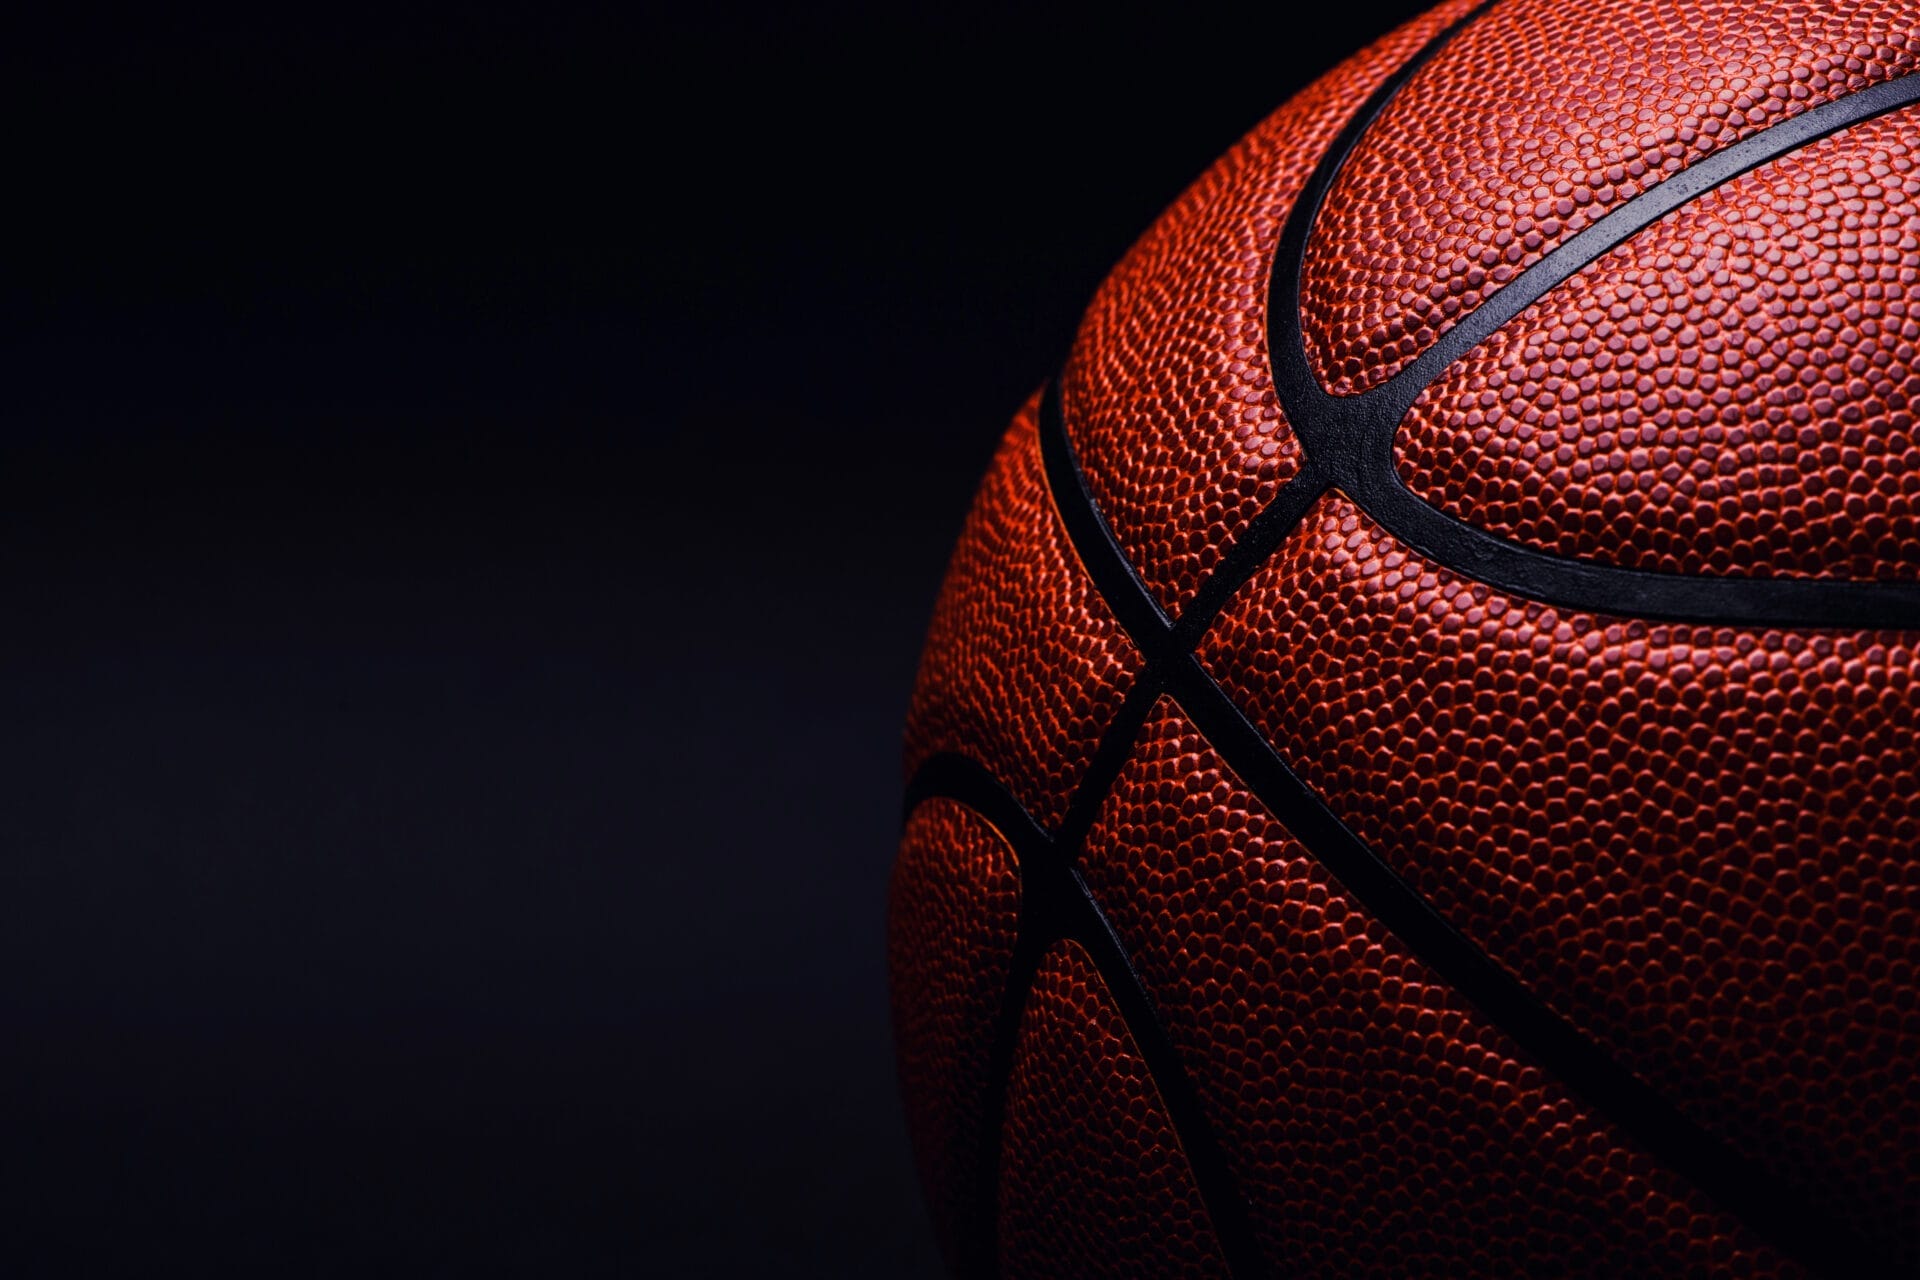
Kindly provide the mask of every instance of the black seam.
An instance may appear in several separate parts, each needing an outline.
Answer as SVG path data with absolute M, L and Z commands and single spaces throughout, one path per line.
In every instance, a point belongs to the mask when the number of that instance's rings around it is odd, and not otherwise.
M 1448 367 L 1545 294 L 1653 223 L 1716 187 L 1848 126 L 1920 101 L 1920 73 L 1912 73 L 1821 104 L 1698 161 L 1598 220 L 1521 273 L 1454 325 L 1409 366 L 1383 385 L 1354 396 L 1327 393 L 1310 367 L 1300 315 L 1301 278 L 1312 225 L 1345 156 L 1330 154 L 1304 189 L 1283 230 L 1269 283 L 1269 347 L 1276 397 L 1310 467 L 1320 469 L 1380 526 L 1424 557 L 1500 590 L 1560 608 L 1680 623 L 1815 628 L 1920 629 L 1920 583 L 1666 574 L 1552 555 L 1476 528 L 1431 505 L 1407 487 L 1396 466 L 1393 446 L 1401 424 L 1420 396 Z M 1269 551 L 1265 538 L 1205 582 L 1196 601 L 1203 626 Z
M 1189 652 L 1175 651 L 1164 632 L 1139 641 L 1157 657 L 1139 679 L 1169 694 L 1241 782 L 1341 885 L 1415 955 L 1536 1061 L 1642 1147 L 1760 1235 L 1815 1270 L 1837 1266 L 1845 1272 L 1858 1271 L 1871 1253 L 1848 1228 L 1823 1214 L 1702 1129 L 1595 1042 L 1550 1008 L 1505 968 L 1463 935 L 1373 851 L 1295 774 L 1256 726 Z M 1083 481 L 1059 415 L 1042 416 L 1042 451 L 1049 456 L 1047 474 Z M 1073 523 L 1096 537 L 1081 553 L 1089 569 L 1125 556 L 1098 510 L 1088 506 L 1090 517 Z M 1318 478 L 1296 475 L 1277 500 L 1294 510 L 1325 491 Z M 1092 502 L 1085 488 L 1062 486 L 1055 501 Z
M 916 773 L 906 792 L 907 813 L 925 799 L 946 795 L 982 813 L 1013 845 L 1020 869 L 1021 905 L 1009 978 L 990 1053 L 973 1229 L 961 1240 L 963 1273 L 984 1278 L 997 1275 L 997 1199 L 1008 1074 L 1031 982 L 1046 949 L 1063 937 L 1073 937 L 1085 947 L 1110 989 L 1170 1116 L 1231 1275 L 1237 1280 L 1260 1280 L 1270 1272 L 1251 1225 L 1248 1207 L 1175 1050 L 1121 942 L 1074 866 L 1080 847 L 1164 687 L 1169 664 L 1183 660 L 1200 635 L 1185 621 L 1177 629 L 1114 541 L 1066 442 L 1057 379 L 1043 395 L 1040 432 L 1046 477 L 1055 510 L 1092 581 L 1146 662 L 1098 747 L 1053 837 L 978 763 L 953 754 L 932 756 Z M 1344 155 L 1410 76 L 1494 2 L 1484 0 L 1412 55 L 1367 98 L 1334 142 L 1332 151 Z M 1252 525 L 1278 541 L 1316 495 L 1297 479 L 1282 493 L 1300 504 L 1295 515 L 1279 500 Z M 1247 560 L 1251 548 L 1235 547 L 1222 568 Z M 1064 872 L 1073 892 L 1062 891 Z
M 926 760 L 907 789 L 907 812 L 930 798 L 951 798 L 980 815 L 1005 837 L 1018 862 L 1021 892 L 1016 940 L 1003 1004 L 988 1056 L 988 1091 L 982 1105 L 983 1128 L 974 1203 L 975 1229 L 962 1240 L 960 1264 L 967 1275 L 992 1276 L 997 1270 L 999 1169 L 1008 1082 L 1020 1024 L 1035 974 L 1047 950 L 1064 939 L 1079 942 L 1103 980 L 1161 1098 L 1230 1271 L 1235 1277 L 1258 1278 L 1268 1274 L 1246 1206 L 1188 1075 L 1120 939 L 1074 865 L 1075 848 L 1049 835 L 985 767 L 959 754 L 939 754 Z M 1115 721 L 1132 723 L 1112 771 L 1116 775 L 1156 698 L 1147 696 Z M 1111 776 L 1097 782 L 1102 792 L 1111 786 Z
M 1330 488 L 1339 488 L 1391 532 L 1450 569 L 1565 607 L 1712 622 L 1763 621 L 1786 626 L 1900 625 L 1910 607 L 1920 622 L 1920 588 L 1897 584 L 1796 580 L 1708 579 L 1652 574 L 1550 558 L 1470 529 L 1470 544 L 1434 538 L 1435 521 L 1466 529 L 1406 491 L 1393 467 L 1392 441 L 1406 410 L 1438 372 L 1548 290 L 1654 221 L 1717 185 L 1852 123 L 1920 99 L 1920 76 L 1911 76 L 1815 108 L 1721 152 L 1613 212 L 1517 278 L 1401 375 L 1362 397 L 1331 397 L 1310 373 L 1298 319 L 1299 270 L 1318 209 L 1353 146 L 1393 93 L 1377 94 L 1317 166 L 1283 229 L 1270 288 L 1269 330 L 1280 404 L 1303 449 L 1303 467 L 1255 519 L 1172 627 L 1104 519 L 1072 451 L 1057 390 L 1043 404 L 1041 443 L 1055 503 L 1095 584 L 1149 659 L 1148 677 L 1165 688 L 1243 781 L 1369 911 L 1519 1045 L 1634 1140 L 1755 1231 L 1810 1267 L 1855 1269 L 1872 1255 L 1865 1242 L 1706 1132 L 1553 1010 L 1442 917 L 1339 820 L 1299 778 L 1190 654 L 1218 613 Z M 1547 563 L 1545 587 L 1513 569 Z M 1706 602 L 1673 598 L 1704 582 Z
M 1044 390 L 1040 414 L 1041 457 L 1054 508 L 1097 590 L 1146 662 L 1096 750 L 1055 836 L 1050 838 L 1003 788 L 990 802 L 980 790 L 991 778 L 983 770 L 964 785 L 985 802 L 1019 810 L 1018 820 L 1009 811 L 1003 832 L 1027 843 L 1025 852 L 1016 844 L 1023 886 L 1020 920 L 1007 988 L 991 1049 L 974 1229 L 968 1236 L 963 1267 L 969 1275 L 991 1276 L 997 1273 L 997 1190 L 1007 1074 L 1031 982 L 1045 948 L 1063 936 L 1076 936 L 1096 960 L 1167 1107 L 1231 1273 L 1238 1280 L 1256 1280 L 1269 1272 L 1251 1225 L 1247 1202 L 1227 1163 L 1178 1057 L 1121 943 L 1074 867 L 1078 852 L 1155 702 L 1166 687 L 1168 668 L 1183 661 L 1200 636 L 1192 609 L 1179 625 L 1171 620 L 1113 540 L 1065 436 L 1058 380 Z M 1222 568 L 1242 567 L 1249 576 L 1266 553 L 1252 554 L 1269 533 L 1275 546 L 1325 485 L 1317 475 L 1297 477 L 1253 524 L 1254 540 L 1231 550 Z M 1430 40 L 1378 86 L 1344 127 L 1331 150 L 1343 155 L 1413 73 L 1493 2 L 1487 0 Z M 909 790 L 909 806 L 932 792 L 933 777 L 959 768 L 937 757 L 918 773 Z M 1029 869 L 1042 885 L 1057 879 L 1056 866 L 1070 875 L 1077 892 L 1027 891 Z M 1068 934 L 1055 906 L 1064 900 L 1083 904 L 1079 932 Z
M 1021 921 L 1010 982 L 995 1035 L 982 1156 L 979 1249 L 968 1270 L 993 1275 L 999 1152 L 1008 1067 L 1031 979 L 1046 948 L 1064 936 L 1081 940 L 1108 983 L 1172 1116 L 1231 1270 L 1240 1278 L 1266 1274 L 1241 1195 L 1174 1049 L 1117 936 L 1072 863 L 1158 696 L 1169 693 L 1250 790 L 1369 911 L 1522 1047 L 1642 1146 L 1777 1246 L 1814 1269 L 1861 1269 L 1872 1250 L 1703 1131 L 1470 942 L 1385 864 L 1295 775 L 1262 734 L 1191 655 L 1214 618 L 1330 488 L 1339 487 L 1386 530 L 1430 559 L 1503 590 L 1562 607 L 1680 621 L 1798 626 L 1920 626 L 1920 585 L 1799 579 L 1721 579 L 1655 574 L 1550 556 L 1464 525 L 1407 490 L 1394 465 L 1393 441 L 1405 412 L 1447 366 L 1555 286 L 1665 214 L 1734 177 L 1851 124 L 1920 100 L 1920 74 L 1890 81 L 1808 110 L 1699 162 L 1610 213 L 1508 283 L 1388 383 L 1359 396 L 1333 397 L 1320 386 L 1307 361 L 1298 310 L 1300 268 L 1318 209 L 1354 146 L 1411 75 L 1456 33 L 1491 6 L 1487 0 L 1430 42 L 1368 97 L 1317 165 L 1283 228 L 1270 281 L 1269 334 L 1277 397 L 1305 456 L 1301 469 L 1250 524 L 1176 621 L 1170 621 L 1101 515 L 1066 435 L 1057 381 L 1043 400 L 1040 435 L 1047 482 L 1069 538 L 1096 587 L 1147 662 L 1098 748 L 1057 835 L 1051 838 L 980 765 L 951 756 L 930 760 L 909 788 L 909 805 L 939 793 L 981 810 L 1014 844 L 1022 876 Z
M 1388 930 L 1521 1049 L 1642 1148 L 1760 1236 L 1818 1272 L 1833 1266 L 1850 1275 L 1862 1272 L 1869 1252 L 1847 1227 L 1806 1203 L 1804 1195 L 1783 1185 L 1697 1125 L 1666 1098 L 1535 995 L 1525 984 L 1461 933 L 1385 863 L 1290 768 L 1233 701 L 1195 661 L 1189 659 L 1171 680 L 1174 696 L 1199 731 L 1275 818 Z

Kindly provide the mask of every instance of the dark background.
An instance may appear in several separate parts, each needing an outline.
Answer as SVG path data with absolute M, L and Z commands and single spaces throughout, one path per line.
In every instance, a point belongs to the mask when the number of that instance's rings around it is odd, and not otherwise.
M 1414 10 L 1385 4 L 1207 13 L 1187 8 L 749 6 L 717 0 L 670 11 L 570 3 L 425 9 L 288 5 L 158 16 L 68 9 L 2 33 L 8 241 L 0 260 L 0 1091 L 0 1266 L 12 1274 L 402 1274 L 931 1275 L 936 1266 L 893 1088 L 881 932 L 898 788 L 898 728 L 944 557 L 1002 423 L 1064 354 L 1077 314 L 1108 265 L 1204 164 L 1316 72 Z

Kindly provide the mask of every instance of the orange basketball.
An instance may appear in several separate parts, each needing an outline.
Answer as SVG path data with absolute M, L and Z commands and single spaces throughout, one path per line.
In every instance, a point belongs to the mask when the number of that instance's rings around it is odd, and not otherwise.
M 907 730 L 908 810 L 892 888 L 889 945 L 902 1087 L 928 1203 L 956 1272 L 970 1276 L 1605 1276 L 1913 1273 L 1920 1260 L 1920 769 L 1920 4 L 1914 0 L 1453 0 L 1350 59 L 1264 121 L 1172 206 L 1100 288 L 1061 373 L 1016 414 L 966 524 L 929 635 Z

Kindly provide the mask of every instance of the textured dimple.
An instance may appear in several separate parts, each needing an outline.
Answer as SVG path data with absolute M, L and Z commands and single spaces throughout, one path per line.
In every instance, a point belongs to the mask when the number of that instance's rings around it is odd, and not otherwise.
M 1000 1210 L 1001 1270 L 1013 1280 L 1086 1277 L 1191 1278 L 1229 1276 L 1186 1160 L 1153 1080 L 1105 985 L 1078 943 L 1062 942 L 1042 959 L 1022 1019 L 1008 1084 Z
M 1019 888 L 1013 851 L 986 821 L 954 801 L 935 798 L 916 807 L 903 834 L 889 893 L 887 947 L 899 1077 L 917 1167 L 937 1232 L 950 1260 L 960 1256 L 960 1234 L 977 1202 L 991 1037 L 1004 1001 L 1019 912 Z
M 1913 420 L 1920 368 L 1920 114 L 1909 110 L 1867 121 L 1733 181 L 1671 215 L 1566 282 L 1452 366 L 1423 395 L 1402 426 L 1397 464 L 1410 487 L 1435 505 L 1490 532 L 1557 554 L 1664 572 L 1889 579 L 1920 577 L 1920 435 Z
M 1920 1271 L 1920 765 L 1916 636 L 1851 630 L 1675 626 L 1529 604 L 1412 554 L 1334 490 L 1231 601 L 1198 656 L 1300 775 L 1407 886 L 1538 1000 L 1781 1194 L 1786 1222 L 1739 1221 L 1647 1154 L 1634 1107 L 1600 1093 L 1577 1097 L 1360 906 L 1265 809 L 1170 702 L 1159 706 L 1093 823 L 1081 867 L 1128 951 L 1254 1228 L 1278 1275 L 1791 1274 L 1764 1237 L 1797 1243 L 1819 1219 L 1875 1275 Z M 1914 423 L 1917 111 L 1904 109 L 1803 147 L 1671 214 L 1559 286 L 1442 374 L 1404 423 L 1391 466 L 1425 501 L 1503 538 L 1561 556 L 1672 574 L 1920 580 Z M 1340 173 L 1309 244 L 1302 322 L 1317 376 L 1341 395 L 1376 386 L 1567 237 L 1734 140 L 1914 68 L 1920 12 L 1910 0 L 1574 4 L 1569 0 L 1499 0 L 1414 78 Z M 943 1233 L 997 1222 L 1003 1275 L 1220 1275 L 1218 1248 L 1187 1162 L 1121 1007 L 1077 946 L 1055 944 L 1027 996 L 997 1132 L 977 1109 L 1020 903 L 1011 852 L 968 809 L 930 801 L 911 820 L 893 892 L 889 958 L 911 1130 Z M 1177 615 L 1305 459 L 1274 396 L 1264 342 L 1267 271 L 1298 190 L 1352 109 L 1470 1 L 1457 0 L 1363 53 L 1275 113 L 1173 206 L 1101 288 L 1062 376 L 1063 419 L 1104 517 L 1153 594 Z M 1006 436 L 943 587 L 909 721 L 908 768 L 943 750 L 970 755 L 1053 830 L 1143 664 L 1070 547 L 1045 485 L 1030 402 Z M 997 1137 L 1002 1179 L 989 1205 L 966 1172 Z
M 1103 806 L 1084 855 L 1085 879 L 1105 907 L 1184 1060 L 1251 1205 L 1265 1251 L 1278 1274 L 1336 1277 L 1385 1276 L 1642 1275 L 1679 1269 L 1740 1275 L 1782 1274 L 1778 1259 L 1566 1094 L 1350 898 L 1251 794 L 1178 710 L 1163 701 Z
M 1573 614 L 1516 601 L 1416 558 L 1338 497 L 1321 501 L 1304 526 L 1238 596 L 1200 651 L 1203 661 L 1311 786 L 1452 923 L 1691 1116 L 1909 1267 L 1920 1261 L 1912 1224 L 1920 1220 L 1920 1090 L 1912 1066 L 1920 1057 L 1920 860 L 1920 761 L 1912 742 L 1920 701 L 1920 654 L 1905 635 L 1685 628 Z
M 1038 451 L 1037 396 L 1021 410 L 1008 430 L 967 519 L 936 605 L 908 717 L 906 762 L 909 773 L 937 751 L 962 752 L 989 768 L 1042 823 L 1058 822 L 1106 726 L 1140 667 L 1140 659 L 1085 573 L 1052 505 Z
M 1241 530 L 1299 465 L 1299 449 L 1274 398 L 1265 337 L 1267 273 L 1283 221 L 1325 147 L 1374 88 L 1470 5 L 1457 0 L 1396 31 L 1303 91 L 1236 145 L 1161 217 L 1106 280 L 1087 311 L 1063 378 L 1064 408 L 1072 439 L 1097 502 L 1143 578 L 1170 613 L 1183 607 Z
M 1908 0 L 1754 3 L 1750 0 L 1535 0 L 1494 5 L 1420 71 L 1370 130 L 1333 185 L 1311 238 L 1302 284 L 1302 319 L 1310 359 L 1324 386 L 1349 395 L 1388 380 L 1473 308 L 1559 244 L 1623 203 L 1708 154 L 1820 103 L 1914 70 L 1920 49 L 1920 15 Z

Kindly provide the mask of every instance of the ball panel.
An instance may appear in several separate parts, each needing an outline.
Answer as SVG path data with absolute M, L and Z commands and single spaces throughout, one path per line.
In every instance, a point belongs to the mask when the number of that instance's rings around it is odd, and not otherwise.
M 962 531 L 935 609 L 908 717 L 906 762 L 909 774 L 935 752 L 961 752 L 988 768 L 1043 825 L 1058 822 L 1103 733 L 1143 664 L 1076 557 L 1047 489 L 1037 444 L 1037 396 L 1021 409 L 1004 438 Z
M 1225 1277 L 1229 1274 L 1175 1131 L 1150 1074 L 1107 989 L 1082 947 L 1070 941 L 1056 944 L 1043 958 L 1024 1011 L 1009 1079 L 1002 1163 L 999 1239 L 1002 1274 L 1010 1280 L 1096 1276 L 1114 1278 Z
M 1857 0 L 1756 4 L 1741 0 L 1540 1 L 1494 5 L 1413 78 L 1357 147 L 1331 190 L 1312 236 L 1302 283 L 1302 323 L 1313 368 L 1331 392 L 1350 395 L 1388 380 L 1492 292 L 1598 218 L 1698 159 L 1818 104 L 1920 66 L 1920 19 L 1905 0 Z
M 1569 1096 L 1350 898 L 1247 790 L 1175 706 L 1162 701 L 1101 811 L 1082 858 L 1085 878 L 1123 940 L 1181 1055 L 1253 1209 L 1256 1228 L 1277 1274 L 1337 1277 L 1429 1275 L 1506 1277 L 1516 1275 L 1787 1274 L 1786 1264 Z
M 1234 147 L 1156 222 L 1103 284 L 1086 313 L 1062 381 L 1066 421 L 1092 493 L 1141 576 L 1167 610 L 1178 613 L 1255 514 L 1299 467 L 1299 449 L 1275 401 L 1266 353 L 1266 289 L 1270 259 L 1284 219 L 1326 147 L 1370 92 L 1471 5 L 1469 0 L 1453 0 L 1376 43 L 1306 89 Z
M 1298 772 L 1406 882 L 1518 982 L 1697 1125 L 1881 1252 L 1885 1271 L 1920 1270 L 1920 1087 L 1910 1066 L 1920 1058 L 1920 755 L 1913 748 L 1920 642 L 1896 633 L 1670 626 L 1536 606 L 1419 559 L 1334 492 L 1230 604 L 1199 656 Z M 1180 713 L 1161 705 L 1088 836 L 1084 872 L 1129 948 L 1277 1268 L 1350 1274 L 1783 1273 L 1788 1266 L 1541 1069 L 1354 902 L 1243 788 Z M 1455 517 L 1548 553 L 1676 574 L 1920 580 L 1920 449 L 1911 418 L 1920 111 L 1910 109 L 1815 143 L 1685 207 L 1556 289 L 1447 371 L 1409 415 L 1394 461 L 1415 492 Z M 1737 139 L 1917 66 L 1920 19 L 1900 0 L 1588 4 L 1503 0 L 1414 77 L 1338 178 L 1308 249 L 1304 326 L 1318 377 L 1341 394 L 1377 386 L 1520 272 L 1599 217 Z M 1066 424 L 1103 515 L 1158 600 L 1178 614 L 1304 458 L 1273 396 L 1265 349 L 1266 271 L 1297 190 L 1352 108 L 1471 1 L 1457 0 L 1346 64 L 1256 129 L 1163 217 L 1101 288 L 1061 379 Z M 1043 480 L 1031 402 L 1011 427 L 949 569 L 909 718 L 908 769 L 945 750 L 970 755 L 1053 829 L 1143 664 L 1076 559 Z M 1048 954 L 1021 1021 L 1007 1092 L 997 1223 L 1007 1275 L 1219 1274 L 1224 1268 L 1178 1138 L 1116 1005 L 1077 946 Z M 946 801 L 923 804 L 903 845 L 890 934 L 908 1110 L 944 1234 L 975 1224 L 980 1082 L 1020 905 L 1012 854 L 972 812 Z
M 960 1233 L 970 1221 L 979 1195 L 979 1166 L 991 1045 L 1005 998 L 1018 921 L 1020 892 L 1015 855 L 1000 834 L 981 817 L 952 800 L 937 798 L 920 803 L 907 822 L 895 864 L 889 896 L 887 947 L 898 1072 L 915 1160 L 937 1234 L 949 1260 L 959 1257 Z
M 1452 366 L 1423 395 L 1400 430 L 1397 465 L 1411 489 L 1461 520 L 1551 553 L 1670 573 L 1912 580 L 1920 575 L 1920 273 L 1920 112 L 1908 109 L 1861 123 L 1709 192 L 1579 273 Z
M 1918 1260 L 1911 1224 L 1920 1220 L 1920 1170 L 1909 1137 L 1920 1130 L 1920 1010 L 1913 999 L 1920 956 L 1920 766 L 1911 735 L 1920 707 L 1920 653 L 1907 636 L 1681 628 L 1568 614 L 1511 599 L 1414 558 L 1340 497 L 1328 498 L 1234 602 L 1201 648 L 1202 660 L 1314 789 L 1456 927 L 1690 1116 L 1910 1267 Z

